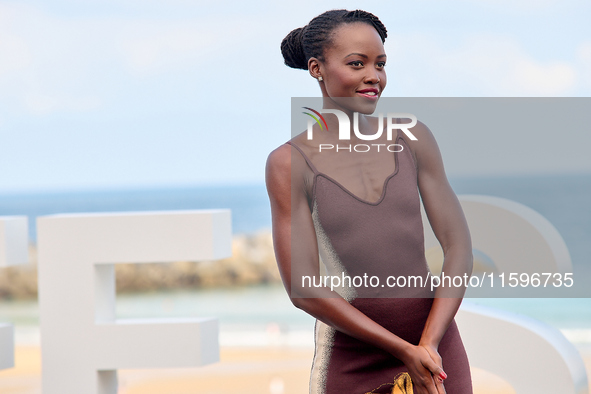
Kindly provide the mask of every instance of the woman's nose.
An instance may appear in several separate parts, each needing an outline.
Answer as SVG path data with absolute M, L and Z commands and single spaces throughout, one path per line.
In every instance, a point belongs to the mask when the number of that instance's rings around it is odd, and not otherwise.
M 380 82 L 380 78 L 377 72 L 375 71 L 371 72 L 369 72 L 365 79 L 365 83 L 372 84 L 376 84 Z

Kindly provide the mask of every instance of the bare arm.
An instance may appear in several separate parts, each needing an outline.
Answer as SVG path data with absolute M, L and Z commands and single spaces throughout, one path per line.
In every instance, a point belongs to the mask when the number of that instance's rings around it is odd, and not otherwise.
M 434 137 L 428 128 L 421 123 L 413 129 L 418 141 L 414 143 L 418 169 L 418 179 L 419 189 L 428 218 L 433 230 L 443 249 L 444 255 L 444 262 L 442 271 L 448 276 L 470 276 L 472 272 L 473 256 L 470 236 L 467 224 L 459 202 L 448 181 L 445 172 L 440 152 Z M 449 325 L 457 312 L 465 292 L 465 287 L 451 288 L 439 287 L 435 293 L 435 298 L 421 338 L 421 344 L 436 349 Z
M 312 298 L 310 290 L 297 286 L 292 286 L 292 277 L 300 277 L 304 274 L 318 274 L 318 247 L 313 223 L 306 196 L 302 173 L 306 164 L 296 156 L 292 162 L 291 155 L 298 155 L 289 145 L 283 145 L 269 154 L 266 167 L 266 183 L 271 205 L 274 248 L 282 280 L 294 305 L 334 328 L 348 335 L 385 350 L 405 363 L 413 380 L 416 394 L 440 394 L 430 374 L 438 375 L 443 369 L 433 361 L 425 349 L 407 342 L 375 322 L 335 293 L 325 288 L 315 289 Z

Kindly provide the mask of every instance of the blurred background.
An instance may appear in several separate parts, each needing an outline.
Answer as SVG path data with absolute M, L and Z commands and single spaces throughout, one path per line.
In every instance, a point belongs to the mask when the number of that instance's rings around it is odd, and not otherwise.
M 278 45 L 286 34 L 325 10 L 336 8 L 363 9 L 375 13 L 389 29 L 386 42 L 388 82 L 384 97 L 588 97 L 591 92 L 591 39 L 588 26 L 590 3 L 569 0 L 387 1 L 212 2 L 179 0 L 0 1 L 0 215 L 29 215 L 31 265 L 0 270 L 0 320 L 15 323 L 17 346 L 17 368 L 0 372 L 0 391 L 8 393 L 39 393 L 38 322 L 35 253 L 35 217 L 52 213 L 222 208 L 232 209 L 234 240 L 232 258 L 217 262 L 179 262 L 134 266 L 123 263 L 117 266 L 118 317 L 220 316 L 222 364 L 185 372 L 121 371 L 121 393 L 185 392 L 178 381 L 195 383 L 190 392 L 229 393 L 239 379 L 253 378 L 241 387 L 248 393 L 298 393 L 306 390 L 311 359 L 313 319 L 293 307 L 281 286 L 272 249 L 270 211 L 264 183 L 264 168 L 267 154 L 290 138 L 290 98 L 319 96 L 318 84 L 304 71 L 285 67 Z M 512 139 L 499 131 L 499 146 L 491 148 L 488 135 L 449 139 L 434 129 L 455 193 L 499 195 L 522 203 L 543 214 L 563 235 L 576 265 L 588 266 L 591 249 L 591 213 L 587 206 L 591 192 L 591 136 L 584 125 L 579 129 L 569 129 L 542 136 L 533 128 Z M 590 300 L 496 300 L 473 300 L 532 316 L 558 327 L 588 358 L 591 345 Z M 484 394 L 487 387 L 501 387 L 503 383 L 482 372 L 474 377 Z M 508 154 L 499 149 L 513 143 Z

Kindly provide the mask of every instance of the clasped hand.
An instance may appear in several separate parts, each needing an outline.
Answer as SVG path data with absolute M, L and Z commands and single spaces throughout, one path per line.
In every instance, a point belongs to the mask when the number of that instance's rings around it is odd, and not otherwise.
M 413 394 L 445 394 L 446 392 L 443 383 L 444 379 L 447 377 L 442 367 L 442 360 L 437 350 L 434 346 L 420 344 L 410 348 L 407 355 L 403 361 L 408 369 L 409 374 L 413 383 Z

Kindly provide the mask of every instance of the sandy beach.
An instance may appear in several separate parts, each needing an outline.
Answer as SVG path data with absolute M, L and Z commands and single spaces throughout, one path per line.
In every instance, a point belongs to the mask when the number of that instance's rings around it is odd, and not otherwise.
M 221 362 L 200 368 L 137 370 L 119 370 L 119 394 L 233 394 L 239 392 L 243 394 L 303 394 L 308 392 L 308 379 L 313 350 L 308 348 L 303 349 L 283 347 L 239 348 L 222 347 L 221 352 Z M 41 371 L 40 348 L 36 346 L 16 346 L 16 367 L 8 370 L 0 371 L 0 392 L 4 394 L 41 394 Z M 511 386 L 498 377 L 474 367 L 472 373 L 475 394 L 511 394 L 515 393 Z M 591 347 L 579 348 L 586 365 L 588 375 L 591 376 Z

